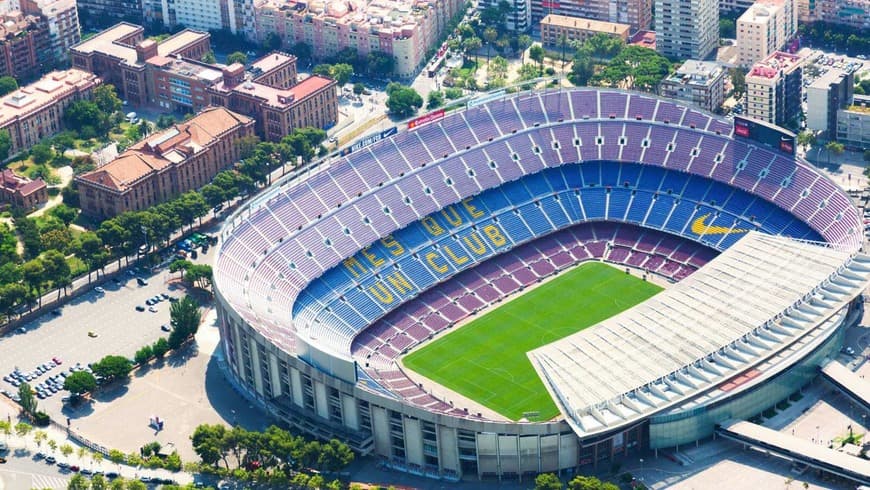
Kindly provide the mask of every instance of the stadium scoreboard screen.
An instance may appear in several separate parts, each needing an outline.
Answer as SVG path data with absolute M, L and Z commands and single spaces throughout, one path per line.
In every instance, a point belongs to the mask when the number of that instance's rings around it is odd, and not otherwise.
M 753 140 L 779 150 L 790 155 L 795 155 L 795 135 L 785 130 L 763 122 L 737 116 L 734 116 L 734 132 L 735 136 L 748 139 Z

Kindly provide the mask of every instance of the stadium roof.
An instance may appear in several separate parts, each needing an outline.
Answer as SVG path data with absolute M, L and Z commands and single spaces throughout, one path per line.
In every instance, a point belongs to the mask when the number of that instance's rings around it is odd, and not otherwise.
M 582 436 L 608 431 L 685 401 L 745 372 L 784 349 L 825 322 L 864 289 L 870 277 L 870 257 L 820 244 L 751 232 L 703 268 L 671 288 L 635 307 L 594 326 L 530 352 L 529 357 L 569 424 Z

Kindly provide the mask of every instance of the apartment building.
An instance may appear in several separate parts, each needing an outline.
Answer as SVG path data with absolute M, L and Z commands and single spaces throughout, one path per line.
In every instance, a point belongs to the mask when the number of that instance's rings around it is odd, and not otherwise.
M 870 6 L 866 0 L 796 0 L 799 18 L 800 22 L 813 22 L 820 21 L 828 23 L 844 25 L 858 29 L 870 29 Z
M 663 55 L 672 59 L 692 59 L 703 60 L 708 58 L 718 47 L 719 35 L 719 8 L 717 0 L 655 0 L 655 12 L 656 50 Z
M 0 172 L 0 204 L 8 204 L 15 208 L 20 208 L 25 210 L 29 210 L 48 201 L 47 187 L 44 181 L 38 178 L 34 180 L 15 174 L 11 169 L 2 169 Z
M 338 112 L 337 81 L 316 75 L 307 78 L 289 87 L 285 83 L 267 84 L 262 76 L 252 79 L 246 74 L 243 65 L 233 64 L 223 69 L 222 80 L 207 89 L 210 104 L 229 108 L 234 111 L 250 116 L 256 120 L 256 131 L 259 136 L 269 141 L 277 141 L 297 128 L 309 127 L 328 128 L 338 121 Z
M 102 82 L 96 75 L 76 69 L 63 71 L 55 71 L 44 76 L 39 80 L 3 97 L 0 101 L 0 129 L 8 130 L 12 139 L 11 155 L 28 149 L 42 140 L 50 137 L 64 129 L 62 119 L 64 109 L 75 100 L 90 99 L 93 89 Z
M 780 52 L 775 52 L 763 60 L 753 65 L 746 77 L 746 96 L 747 100 L 746 115 L 752 118 L 788 128 L 800 113 L 801 107 L 802 67 L 804 59 L 799 55 Z
M 327 58 L 346 48 L 354 49 L 361 58 L 372 52 L 383 52 L 393 56 L 396 62 L 394 74 L 401 78 L 413 78 L 426 63 L 429 50 L 434 48 L 451 19 L 466 5 L 461 0 L 426 0 L 412 3 L 406 0 L 382 0 L 361 2 L 355 5 L 335 2 L 326 4 L 293 0 L 258 0 L 253 4 L 256 39 L 263 44 L 272 32 L 280 37 L 286 48 L 298 43 L 304 43 L 312 47 L 314 55 L 320 59 Z
M 48 52 L 48 32 L 46 23 L 36 16 L 30 15 L 24 15 L 20 10 L 0 14 L 0 76 L 11 76 L 18 79 L 28 79 L 39 74 L 39 69 L 42 64 L 49 61 L 45 56 Z
M 77 0 L 80 23 L 84 26 L 104 26 L 112 22 L 116 22 L 125 21 L 140 24 L 144 21 L 144 14 L 145 6 L 142 0 Z
M 56 64 L 62 64 L 67 61 L 69 48 L 79 42 L 81 38 L 79 21 L 76 0 L 20 0 L 20 9 L 26 15 L 31 15 L 41 17 L 48 29 L 48 52 L 46 57 Z
M 100 219 L 115 216 L 126 211 L 142 210 L 171 199 L 187 191 L 197 189 L 210 182 L 217 173 L 231 167 L 239 158 L 238 142 L 241 138 L 252 135 L 254 123 L 252 119 L 222 107 L 207 108 L 189 120 L 150 136 L 132 146 L 113 160 L 94 170 L 76 177 L 82 212 Z
M 837 111 L 837 124 L 836 139 L 851 149 L 862 151 L 870 148 L 870 96 L 864 95 L 854 95 L 852 103 L 844 108 Z
M 659 94 L 665 97 L 690 103 L 711 112 L 718 110 L 724 101 L 726 69 L 717 63 L 692 60 L 688 60 L 679 67 L 675 73 L 669 76 L 662 81 L 659 88 Z
M 650 29 L 652 22 L 652 0 L 531 0 L 532 23 L 537 26 L 548 15 L 561 15 L 621 24 L 628 24 L 633 32 Z
M 794 0 L 759 0 L 747 9 L 738 19 L 736 24 L 738 49 L 739 55 L 738 62 L 740 66 L 748 67 L 760 60 L 767 58 L 770 54 L 783 48 L 788 40 L 796 34 L 798 17 Z
M 507 0 L 511 7 L 505 19 L 505 29 L 516 32 L 525 32 L 529 30 L 533 24 L 531 0 Z M 477 4 L 478 11 L 482 11 L 490 7 L 498 8 L 501 0 L 479 0 Z
M 831 138 L 836 138 L 838 122 L 838 114 L 840 110 L 848 107 L 851 103 L 854 93 L 854 73 L 832 68 L 815 80 L 806 88 L 807 102 L 807 129 L 826 132 Z
M 620 39 L 627 43 L 629 37 L 630 25 L 622 24 L 551 14 L 546 16 L 540 23 L 540 32 L 542 44 L 546 47 L 559 47 L 563 36 L 568 43 L 575 42 L 581 43 L 593 35 L 601 34 Z
M 133 105 L 144 105 L 150 101 L 147 61 L 157 56 L 165 58 L 182 57 L 197 60 L 210 51 L 210 37 L 208 33 L 185 29 L 159 43 L 144 38 L 144 29 L 137 25 L 121 22 L 74 46 L 70 49 L 73 66 L 96 74 L 102 77 L 106 83 L 113 84 L 121 97 Z

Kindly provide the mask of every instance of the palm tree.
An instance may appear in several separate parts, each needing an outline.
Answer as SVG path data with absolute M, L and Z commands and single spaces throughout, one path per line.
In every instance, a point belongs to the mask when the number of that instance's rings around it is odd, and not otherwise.
M 530 36 L 523 34 L 518 37 L 517 41 L 518 49 L 520 50 L 521 58 L 521 65 L 525 65 L 524 59 L 526 50 L 531 46 L 532 40 Z
M 498 38 L 498 32 L 493 27 L 489 27 L 484 30 L 483 36 L 487 44 L 487 69 L 489 69 L 489 63 L 491 52 L 492 45 L 494 41 Z

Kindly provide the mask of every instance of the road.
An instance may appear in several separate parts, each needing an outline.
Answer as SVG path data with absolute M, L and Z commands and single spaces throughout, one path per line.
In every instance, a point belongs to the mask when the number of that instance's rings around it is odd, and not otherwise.
M 47 465 L 43 462 L 34 460 L 30 457 L 7 457 L 9 461 L 0 467 L 0 490 L 28 490 L 32 488 L 39 488 L 66 489 L 69 478 L 69 474 L 60 473 L 56 467 Z

